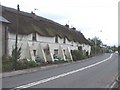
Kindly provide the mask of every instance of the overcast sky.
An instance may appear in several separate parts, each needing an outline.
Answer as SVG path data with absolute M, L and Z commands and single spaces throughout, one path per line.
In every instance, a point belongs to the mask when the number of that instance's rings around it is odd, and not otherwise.
M 69 27 L 76 27 L 76 29 L 82 32 L 86 38 L 92 38 L 96 36 L 100 38 L 104 44 L 110 45 L 117 45 L 118 43 L 118 1 L 120 0 L 2 0 L 1 3 L 2 5 L 14 8 L 17 8 L 17 4 L 21 5 L 20 6 L 20 10 L 22 11 L 29 12 L 33 11 L 37 14 L 36 15 L 44 17 L 50 19 L 63 25 L 68 24 L 71 26 Z M 34 10 L 35 8 L 39 10 Z

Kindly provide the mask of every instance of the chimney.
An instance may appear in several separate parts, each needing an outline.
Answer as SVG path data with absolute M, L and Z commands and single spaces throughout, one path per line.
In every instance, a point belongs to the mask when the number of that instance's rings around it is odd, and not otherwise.
M 76 30 L 76 28 L 74 27 L 71 29 Z
M 31 14 L 35 15 L 36 14 L 32 11 L 31 10 Z
M 19 4 L 17 6 L 17 10 L 20 11 Z
M 69 25 L 68 24 L 64 25 L 68 28 L 69 28 Z

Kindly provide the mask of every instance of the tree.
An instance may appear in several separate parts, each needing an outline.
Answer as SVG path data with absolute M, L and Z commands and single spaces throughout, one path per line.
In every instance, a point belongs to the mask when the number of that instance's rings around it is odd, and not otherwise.
M 17 51 L 16 48 L 15 48 L 12 50 L 12 59 L 14 63 L 13 63 L 14 69 L 16 70 L 16 64 L 18 59 L 20 59 L 20 55 L 21 55 L 21 47 L 20 48 L 17 48 Z M 17 55 L 15 56 L 15 55 Z M 15 54 L 16 53 L 16 54 Z
M 118 49 L 115 45 L 110 47 L 112 48 L 110 49 L 114 52 L 119 50 Z
M 89 40 L 91 45 L 91 53 L 95 55 L 96 54 L 98 54 L 102 52 L 102 48 L 101 50 L 102 47 L 101 47 L 103 43 L 102 42 L 99 38 L 95 37 L 94 38 Z
M 120 46 L 118 46 L 118 51 L 120 56 Z
M 17 59 L 20 59 L 21 50 L 21 46 L 17 51 Z M 12 57 L 15 57 L 15 49 L 13 49 L 12 53 Z

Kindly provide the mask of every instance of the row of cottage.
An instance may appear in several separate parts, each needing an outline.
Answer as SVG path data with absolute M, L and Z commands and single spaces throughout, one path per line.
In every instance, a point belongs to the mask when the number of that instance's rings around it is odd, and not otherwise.
M 2 37 L 2 56 L 8 56 L 12 55 L 12 51 L 15 47 L 16 35 L 16 30 L 19 30 L 17 31 L 18 35 L 18 45 L 17 43 L 18 48 L 22 48 L 21 49 L 20 59 L 35 60 L 33 61 L 39 60 L 47 62 L 47 61 L 62 60 L 73 60 L 71 53 L 72 50 L 82 50 L 85 54 L 90 55 L 91 49 L 91 47 L 88 40 L 87 40 L 81 32 L 75 30 L 75 28 L 69 28 L 69 26 L 68 25 L 64 26 L 57 23 L 53 21 L 36 15 L 32 12 L 33 13 L 28 13 L 17 10 L 10 8 L 2 6 L 2 16 L 0 16 L 0 23 L 0 27 L 2 27 L 2 29 L 0 32 L 0 33 Z

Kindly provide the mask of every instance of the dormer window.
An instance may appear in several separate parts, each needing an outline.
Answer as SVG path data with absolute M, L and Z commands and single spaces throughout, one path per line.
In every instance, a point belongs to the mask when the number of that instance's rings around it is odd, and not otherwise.
M 58 36 L 55 36 L 55 43 L 58 43 Z
M 32 41 L 37 41 L 36 38 L 36 33 L 33 33 L 32 36 Z
M 66 43 L 66 38 L 64 36 L 63 43 Z

